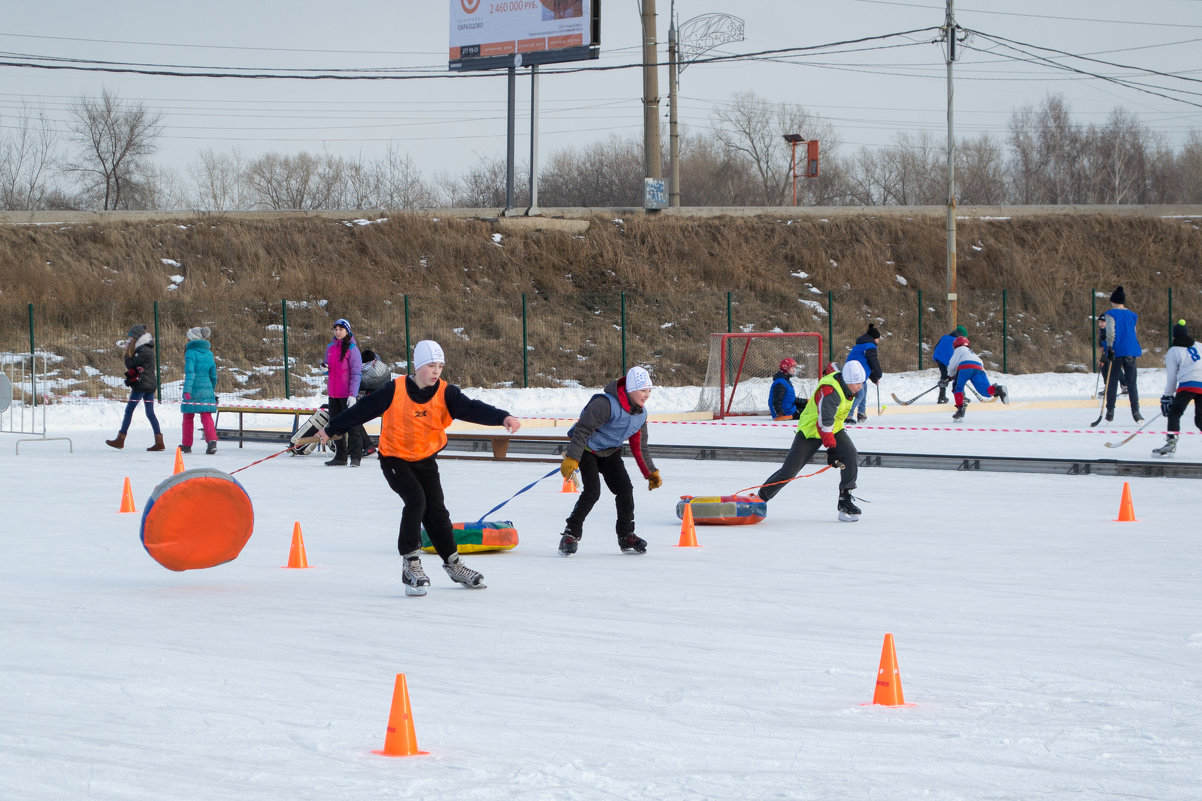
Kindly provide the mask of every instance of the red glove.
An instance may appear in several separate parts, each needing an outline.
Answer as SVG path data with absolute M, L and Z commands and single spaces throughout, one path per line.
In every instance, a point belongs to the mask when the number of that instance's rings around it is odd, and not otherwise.
M 831 449 L 836 448 L 836 441 L 833 433 L 828 431 L 821 431 L 820 435 L 822 443 L 826 448 Z
M 186 401 L 190 401 L 192 397 L 190 393 L 184 393 L 182 398 Z

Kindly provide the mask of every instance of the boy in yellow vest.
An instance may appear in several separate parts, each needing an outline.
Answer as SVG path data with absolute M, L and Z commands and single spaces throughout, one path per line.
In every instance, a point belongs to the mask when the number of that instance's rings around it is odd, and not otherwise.
M 820 380 L 810 400 L 802 412 L 793 442 L 782 466 L 765 481 L 757 495 L 767 502 L 782 490 L 787 482 L 795 477 L 821 447 L 826 446 L 828 464 L 841 463 L 840 496 L 837 504 L 838 520 L 851 523 L 859 519 L 861 510 L 855 505 L 851 490 L 855 489 L 858 470 L 856 449 L 844 426 L 856 394 L 864 386 L 866 375 L 864 368 L 858 361 L 846 362 L 841 372 L 829 373 Z
M 448 444 L 445 430 L 456 418 L 482 425 L 502 426 L 512 434 L 522 426 L 519 420 L 505 411 L 465 396 L 459 388 L 440 379 L 446 362 L 442 348 L 434 340 L 423 340 L 414 347 L 413 376 L 401 376 L 333 418 L 318 434 L 322 443 L 372 419 L 380 417 L 379 463 L 389 485 L 404 501 L 397 547 L 404 560 L 402 579 L 407 596 L 425 596 L 430 582 L 421 565 L 420 535 L 423 523 L 450 579 L 469 588 L 484 589 L 483 576 L 460 562 L 435 456 Z

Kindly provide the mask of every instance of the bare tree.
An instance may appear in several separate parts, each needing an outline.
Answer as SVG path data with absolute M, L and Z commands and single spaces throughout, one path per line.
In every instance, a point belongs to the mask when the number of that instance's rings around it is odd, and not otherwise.
M 714 135 L 724 148 L 746 160 L 758 176 L 761 189 L 759 201 L 762 205 L 781 205 L 791 201 L 792 176 L 790 170 L 792 154 L 782 138 L 785 134 L 800 133 L 807 139 L 819 139 L 828 157 L 834 154 L 838 144 L 832 127 L 800 106 L 772 103 L 759 97 L 753 92 L 736 93 L 732 102 L 715 113 Z M 813 192 L 821 188 L 821 184 L 798 180 L 799 203 L 803 192 Z M 807 198 L 807 203 L 813 202 L 812 198 Z
M 149 166 L 144 160 L 157 151 L 156 141 L 163 131 L 162 115 L 148 110 L 143 104 L 123 101 L 114 93 L 104 88 L 100 98 L 83 97 L 69 104 L 70 129 L 75 142 L 79 160 L 65 166 L 68 171 L 81 176 L 90 191 L 103 199 L 102 209 L 130 208 L 130 204 L 122 199 L 122 193 L 143 178 Z
M 1007 201 L 1004 160 L 1000 145 L 986 132 L 976 138 L 958 142 L 956 148 L 956 173 L 958 202 L 965 205 L 999 205 Z
M 201 151 L 198 159 L 191 164 L 188 169 L 192 184 L 192 207 L 207 211 L 230 211 L 247 207 L 245 174 L 246 164 L 240 150 L 236 148 L 229 154 L 218 153 L 207 148 Z
M 42 208 L 51 190 L 47 183 L 53 159 L 55 140 L 53 130 L 42 111 L 35 113 L 23 102 L 22 109 L 13 129 L 14 133 L 5 135 L 0 141 L 0 208 L 15 210 L 30 210 Z
M 394 143 L 390 142 L 385 155 L 375 166 L 373 178 L 376 203 L 379 207 L 391 209 L 411 209 L 432 205 L 434 201 L 433 193 L 409 155 L 401 153 Z
M 306 152 L 293 156 L 269 153 L 249 163 L 246 175 L 249 200 L 256 207 L 274 210 L 311 210 L 331 208 L 331 198 L 337 195 L 338 166 L 328 157 L 323 159 Z

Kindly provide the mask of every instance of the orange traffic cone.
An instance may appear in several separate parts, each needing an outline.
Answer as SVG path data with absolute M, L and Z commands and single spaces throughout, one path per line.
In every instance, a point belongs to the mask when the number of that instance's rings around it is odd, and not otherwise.
M 380 755 L 393 756 L 407 756 L 428 754 L 429 752 L 418 750 L 414 725 L 411 713 L 405 674 L 397 674 L 396 677 L 384 748 L 372 752 Z
M 301 529 L 299 522 L 295 522 L 293 532 L 289 558 L 286 568 L 308 568 L 307 559 Z
M 184 472 L 185 468 L 182 456 L 182 450 L 178 445 L 176 450 L 173 474 L 177 474 Z
M 1122 491 L 1119 514 L 1116 522 L 1137 522 L 1134 513 L 1130 489 L 1129 482 L 1124 482 Z
M 884 640 L 873 701 L 873 705 L 898 706 L 905 705 L 899 670 L 896 656 L 893 637 L 892 633 L 886 633 Z
M 691 503 L 685 502 L 681 530 L 678 547 L 700 547 L 697 541 L 693 516 L 691 509 Z
M 565 477 L 563 483 L 561 490 L 561 493 L 576 493 L 578 492 L 573 476 Z
M 130 481 L 129 477 L 125 477 L 123 490 L 119 513 L 136 513 L 136 509 L 134 503 Z

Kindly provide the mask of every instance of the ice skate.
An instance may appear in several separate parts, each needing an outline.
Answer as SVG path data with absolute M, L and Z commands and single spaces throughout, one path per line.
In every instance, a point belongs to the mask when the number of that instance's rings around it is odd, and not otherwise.
M 994 386 L 994 393 L 1002 402 L 1004 404 L 1008 405 L 1009 400 L 1009 396 L 1005 386 L 1000 384 Z
M 956 422 L 960 422 L 964 419 L 966 411 L 966 404 L 962 404 L 956 407 L 956 412 L 952 415 L 952 420 Z
M 471 589 L 481 589 L 486 588 L 482 574 L 467 567 L 460 560 L 458 554 L 453 554 L 449 560 L 442 566 L 452 580 Z
M 562 534 L 558 549 L 559 556 L 568 557 L 574 555 L 577 551 L 580 537 L 576 536 L 565 530 Z
M 840 494 L 837 506 L 838 514 L 838 519 L 843 522 L 855 522 L 860 519 L 861 509 L 855 505 L 853 497 L 849 491 L 844 491 Z
M 1145 419 L 1140 413 L 1137 409 L 1132 411 L 1133 421 L 1136 423 L 1142 423 Z
M 208 441 L 205 453 L 209 455 L 215 454 L 217 451 L 217 447 L 218 443 L 216 439 Z
M 1177 447 L 1177 437 L 1170 434 L 1167 438 L 1165 444 L 1158 448 L 1152 450 L 1152 455 L 1160 457 L 1170 457 L 1174 455 Z
M 645 554 L 647 545 L 646 541 L 633 534 L 618 535 L 618 544 L 623 553 L 641 554 Z
M 406 596 L 426 596 L 430 581 L 421 564 L 419 552 L 416 551 L 405 556 L 403 560 L 404 564 L 402 575 L 402 581 L 405 586 Z
M 1114 409 L 1107 409 L 1105 415 L 1105 420 L 1108 422 L 1113 422 L 1114 416 Z

